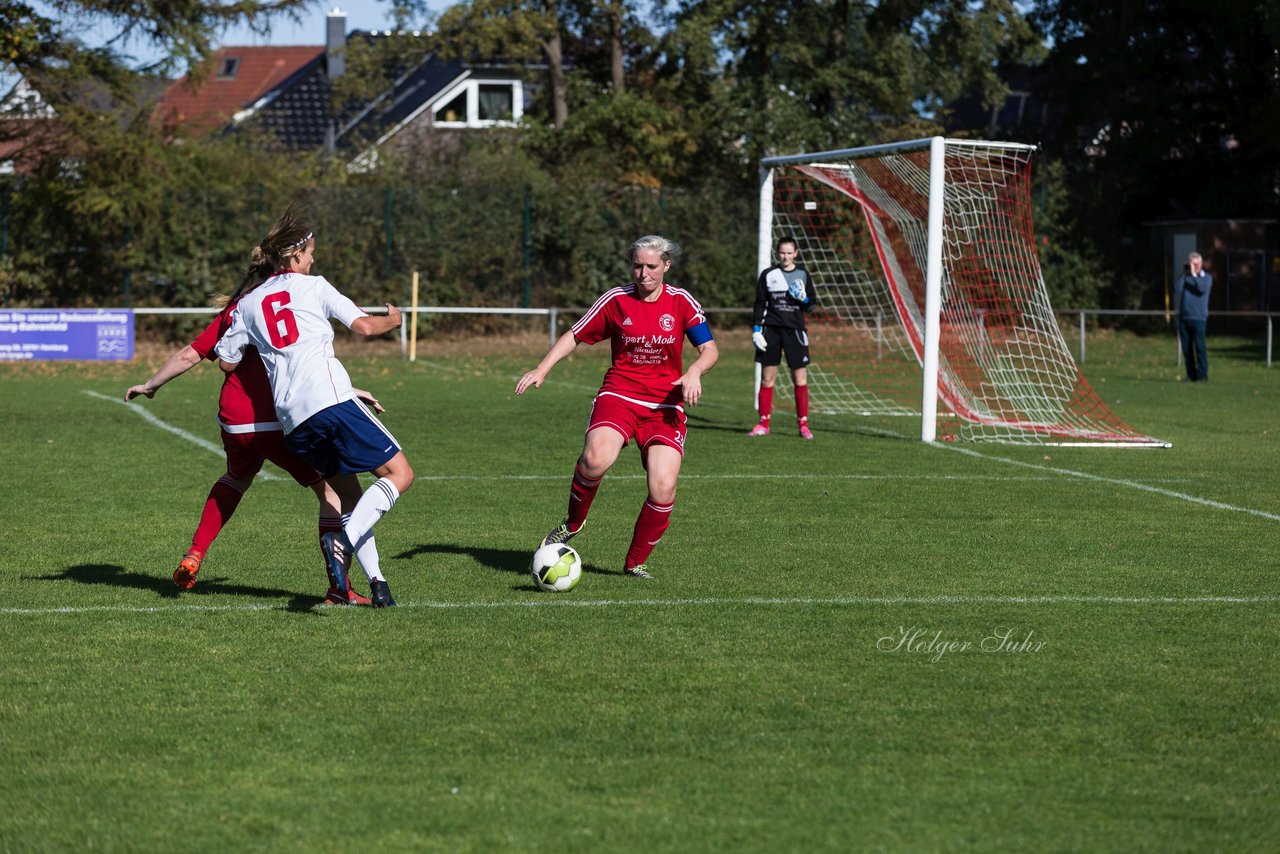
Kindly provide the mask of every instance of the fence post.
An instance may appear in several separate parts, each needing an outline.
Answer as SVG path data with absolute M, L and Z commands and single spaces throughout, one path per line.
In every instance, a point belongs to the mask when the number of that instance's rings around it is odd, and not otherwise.
M 524 280 L 523 285 L 523 307 L 529 308 L 531 303 L 531 186 L 526 183 L 524 187 L 523 214 L 523 248 L 524 252 L 523 263 Z
M 1272 364 L 1273 319 L 1273 315 L 1267 314 L 1267 341 L 1266 354 L 1267 352 L 1266 363 L 1267 367 L 1270 368 Z

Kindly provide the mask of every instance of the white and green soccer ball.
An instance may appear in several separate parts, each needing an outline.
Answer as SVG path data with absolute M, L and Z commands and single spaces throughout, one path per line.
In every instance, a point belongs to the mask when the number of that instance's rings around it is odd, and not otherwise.
M 535 585 L 541 590 L 549 592 L 565 592 L 574 588 L 581 578 L 582 564 L 579 554 L 571 547 L 564 544 L 551 544 L 540 547 L 534 554 L 531 563 L 531 572 Z

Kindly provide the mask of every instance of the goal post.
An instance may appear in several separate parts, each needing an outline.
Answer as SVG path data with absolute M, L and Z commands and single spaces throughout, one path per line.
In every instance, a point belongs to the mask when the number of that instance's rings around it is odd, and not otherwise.
M 1030 168 L 1034 145 L 934 137 L 891 144 L 766 158 L 761 161 L 758 268 L 769 267 L 778 238 L 792 237 L 815 286 L 818 306 L 808 318 L 811 361 L 807 370 L 812 411 L 919 418 L 921 439 L 1123 447 L 1168 447 L 1168 443 L 1135 431 L 1110 410 L 1089 384 L 1072 357 L 1050 305 L 1039 263 L 1031 215 Z M 779 373 L 779 393 L 792 394 L 784 371 Z

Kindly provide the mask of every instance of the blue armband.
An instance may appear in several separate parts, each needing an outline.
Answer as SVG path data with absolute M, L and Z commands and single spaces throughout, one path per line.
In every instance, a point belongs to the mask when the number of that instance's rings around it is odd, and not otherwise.
M 705 320 L 687 329 L 685 334 L 690 343 L 696 347 L 711 341 L 713 337 L 708 323 Z

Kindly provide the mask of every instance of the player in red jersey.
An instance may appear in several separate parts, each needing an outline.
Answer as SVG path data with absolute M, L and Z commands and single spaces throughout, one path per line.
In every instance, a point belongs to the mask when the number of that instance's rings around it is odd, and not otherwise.
M 584 442 L 571 484 L 567 518 L 548 533 L 542 544 L 563 543 L 580 533 L 601 481 L 629 440 L 636 440 L 647 475 L 648 494 L 638 517 L 624 563 L 626 577 L 653 579 L 645 564 L 670 523 L 686 434 L 685 406 L 696 406 L 702 395 L 701 377 L 718 361 L 718 351 L 700 305 L 688 292 L 665 283 L 664 278 L 680 248 L 663 237 L 650 235 L 637 240 L 629 249 L 632 284 L 613 288 L 601 296 L 573 328 L 558 339 L 535 369 L 523 375 L 515 389 L 517 395 L 542 384 L 551 368 L 581 344 L 594 344 L 607 338 L 612 342 L 612 363 L 594 400 Z M 687 370 L 683 368 L 683 344 L 686 337 L 699 354 Z
M 232 515 L 264 462 L 271 461 L 291 475 L 297 483 L 312 488 L 320 502 L 318 531 L 330 585 L 325 602 L 337 604 L 368 605 L 370 600 L 352 589 L 348 580 L 333 577 L 323 537 L 343 530 L 342 499 L 353 505 L 360 493 L 340 496 L 312 465 L 291 452 L 284 443 L 283 428 L 276 415 L 267 372 L 257 354 L 243 360 L 235 372 L 225 375 L 219 398 L 218 421 L 227 462 L 227 471 L 215 482 L 208 495 L 190 548 L 173 574 L 174 584 L 183 589 L 191 589 L 210 546 Z M 232 311 L 250 287 L 242 287 L 194 341 L 172 354 L 152 378 L 142 384 L 132 386 L 124 393 L 126 402 L 142 395 L 152 399 L 158 389 L 205 359 L 218 361 L 214 348 L 230 326 Z M 281 257 L 263 258 L 260 267 L 273 269 L 289 256 L 287 246 Z M 378 412 L 385 411 L 367 391 L 356 390 L 359 397 Z

